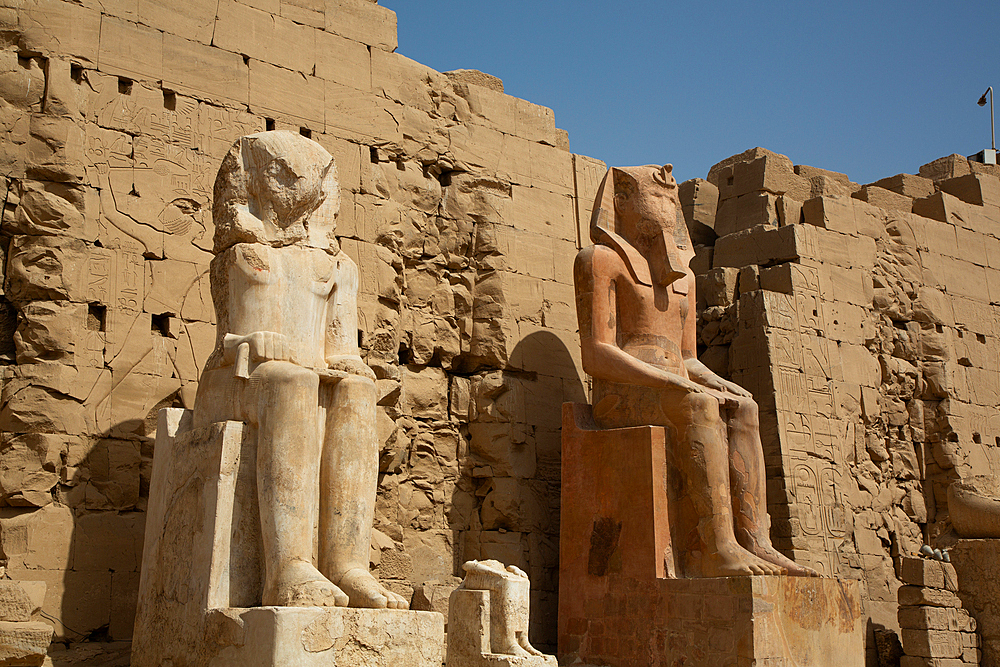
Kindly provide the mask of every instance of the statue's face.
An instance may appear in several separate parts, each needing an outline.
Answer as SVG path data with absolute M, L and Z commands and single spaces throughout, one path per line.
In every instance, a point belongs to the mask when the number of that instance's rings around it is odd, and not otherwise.
M 292 157 L 277 157 L 268 162 L 261 170 L 257 178 L 258 196 L 269 203 L 275 215 L 274 223 L 280 227 L 286 227 L 304 214 L 314 210 L 323 202 L 322 183 L 326 164 Z
M 620 231 L 641 254 L 648 258 L 655 254 L 664 253 L 668 266 L 683 272 L 695 254 L 680 212 L 676 182 L 670 172 L 665 170 L 654 174 L 651 169 L 650 175 L 641 180 L 637 191 L 629 197 L 624 197 L 616 201 L 616 210 L 621 224 Z

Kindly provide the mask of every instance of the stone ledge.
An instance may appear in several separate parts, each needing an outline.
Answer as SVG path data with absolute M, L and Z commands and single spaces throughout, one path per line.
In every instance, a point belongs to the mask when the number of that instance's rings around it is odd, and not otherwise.
M 376 609 L 302 607 L 219 608 L 209 612 L 206 650 L 217 649 L 204 663 L 217 667 L 306 667 L 336 665 L 354 665 L 368 667 L 441 667 L 444 636 L 444 616 L 435 612 Z

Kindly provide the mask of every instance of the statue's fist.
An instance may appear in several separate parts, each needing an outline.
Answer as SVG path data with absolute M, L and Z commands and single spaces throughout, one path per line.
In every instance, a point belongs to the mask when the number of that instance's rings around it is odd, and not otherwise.
M 291 346 L 286 336 L 273 332 L 264 331 L 253 333 L 243 337 L 244 342 L 248 342 L 250 346 L 251 358 L 256 361 L 267 361 L 271 360 L 290 361 L 293 356 Z
M 227 334 L 224 339 L 224 347 L 227 359 L 231 361 L 235 360 L 239 363 L 246 363 L 252 359 L 256 362 L 274 360 L 296 361 L 293 347 L 285 335 L 273 332 L 261 331 L 242 336 Z M 236 357 L 246 354 L 247 358 L 237 360 Z M 246 345 L 246 353 L 240 350 Z

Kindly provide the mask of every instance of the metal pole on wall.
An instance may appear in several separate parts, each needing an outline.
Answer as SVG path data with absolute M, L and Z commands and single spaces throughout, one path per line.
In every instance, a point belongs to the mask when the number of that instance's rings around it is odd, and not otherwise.
M 991 121 L 991 146 L 992 150 L 996 151 L 994 118 L 994 95 L 992 87 L 990 85 L 987 90 L 977 102 L 979 106 L 985 106 L 987 95 L 990 99 Z

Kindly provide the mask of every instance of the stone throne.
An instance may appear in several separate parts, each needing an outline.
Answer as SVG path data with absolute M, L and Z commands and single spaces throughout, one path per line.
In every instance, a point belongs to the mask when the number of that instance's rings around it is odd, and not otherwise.
M 559 631 L 559 662 L 624 666 L 756 664 L 863 665 L 864 633 L 857 582 L 821 578 L 775 551 L 770 542 L 756 404 L 746 391 L 709 371 L 694 356 L 694 279 L 688 265 L 691 249 L 678 204 L 670 165 L 609 169 L 595 202 L 590 232 L 595 245 L 580 252 L 574 269 L 584 369 L 594 378 L 591 404 L 564 404 L 562 424 Z
M 218 326 L 217 344 L 202 373 L 194 410 L 166 409 L 159 414 L 132 659 L 133 665 L 329 665 L 440 665 L 444 616 L 435 612 L 408 611 L 406 601 L 382 586 L 367 570 L 377 475 L 374 375 L 359 357 L 357 345 L 357 267 L 338 247 L 332 231 L 339 206 L 339 188 L 332 156 L 318 144 L 291 132 L 266 132 L 240 138 L 225 159 L 215 185 L 215 258 L 210 269 Z

